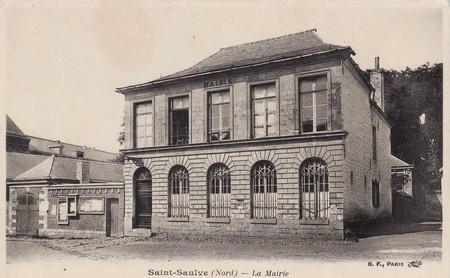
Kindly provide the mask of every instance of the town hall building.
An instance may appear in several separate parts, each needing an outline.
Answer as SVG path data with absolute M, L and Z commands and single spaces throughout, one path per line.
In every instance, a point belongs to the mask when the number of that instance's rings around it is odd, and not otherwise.
M 125 96 L 125 148 L 122 152 L 128 157 L 124 166 L 125 186 L 125 210 L 124 229 L 125 235 L 149 235 L 153 233 L 275 236 L 296 235 L 302 237 L 343 238 L 346 225 L 356 221 L 390 217 L 392 213 L 390 123 L 384 113 L 383 78 L 377 64 L 368 81 L 352 57 L 355 53 L 352 48 L 323 42 L 314 29 L 303 32 L 224 48 L 190 68 L 146 83 L 123 87 L 115 90 Z

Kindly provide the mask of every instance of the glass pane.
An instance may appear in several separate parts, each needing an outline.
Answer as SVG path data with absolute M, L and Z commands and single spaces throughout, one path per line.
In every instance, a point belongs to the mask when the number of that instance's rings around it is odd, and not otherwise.
M 146 105 L 146 109 L 145 109 L 147 113 L 152 113 L 153 111 L 153 107 L 151 103 L 147 103 Z
M 219 118 L 212 118 L 211 125 L 211 129 L 214 130 L 218 130 L 219 128 Z
M 145 106 L 142 104 L 137 104 L 136 107 L 136 114 L 140 114 L 145 113 Z
M 139 126 L 144 126 L 146 124 L 145 117 L 144 115 L 138 115 L 136 118 L 136 124 L 139 128 Z
M 314 95 L 311 93 L 304 93 L 300 95 L 300 102 L 302 107 L 311 106 L 313 105 L 312 95 Z
M 145 126 L 141 126 L 137 128 L 137 137 L 143 137 L 145 134 Z
M 222 129 L 226 129 L 230 128 L 230 117 L 223 117 L 222 120 Z
M 327 92 L 317 92 L 316 95 L 316 105 L 326 104 L 327 102 Z
M 152 146 L 153 142 L 153 137 L 149 136 L 150 137 L 146 137 L 146 147 Z
M 272 85 L 267 85 L 266 88 L 266 96 L 268 97 L 272 97 L 276 96 L 276 88 L 275 84 L 270 84 Z
M 265 90 L 264 86 L 254 86 L 253 89 L 253 98 L 256 99 L 263 98 L 265 95 L 264 96 Z
M 146 132 L 145 136 L 152 136 L 153 132 L 153 127 L 151 126 L 146 126 Z
M 268 117 L 268 123 L 266 124 L 270 125 L 274 125 L 276 121 L 276 116 L 273 112 L 272 114 L 269 114 Z
M 175 109 L 188 108 L 189 106 L 189 100 L 188 96 L 184 96 L 186 97 L 181 97 L 172 99 L 172 108 Z
M 303 79 L 300 84 L 300 91 L 303 92 L 312 91 L 313 89 L 313 83 L 311 79 Z
M 211 116 L 214 117 L 218 117 L 219 115 L 219 106 L 212 106 L 211 109 Z
M 257 101 L 254 101 L 254 109 L 255 113 L 263 113 L 265 111 L 264 102 L 261 100 Z
M 316 126 L 317 131 L 326 131 L 327 129 L 327 119 L 317 119 L 317 128 Z
M 153 118 L 152 114 L 148 114 L 144 117 L 146 117 L 146 124 L 151 126 L 153 123 Z
M 327 105 L 323 105 L 325 106 L 317 106 L 316 109 L 316 114 L 317 112 L 316 117 L 319 118 L 327 118 Z
M 255 119 L 254 123 L 255 127 L 258 126 L 264 126 L 265 122 L 265 115 L 255 115 Z
M 222 132 L 221 136 L 221 140 L 231 139 L 230 138 L 230 131 L 225 131 L 223 132 Z
M 308 107 L 310 108 L 302 108 L 301 111 L 301 119 L 304 120 L 312 120 L 313 118 L 313 111 L 312 107 Z
M 313 121 L 311 120 L 303 120 L 302 123 L 302 131 L 305 132 L 312 132 L 313 130 Z
M 222 103 L 230 102 L 230 95 L 229 91 L 224 92 L 220 93 L 222 94 Z
M 266 136 L 265 135 L 264 128 L 260 127 L 261 128 L 255 127 L 254 130 L 254 134 L 255 138 L 262 137 Z
M 315 83 L 315 90 L 325 90 L 328 88 L 326 87 L 327 77 L 325 76 L 320 76 L 322 77 L 318 77 L 315 81 L 316 85 Z
M 268 129 L 268 136 L 272 136 L 276 135 L 276 130 L 274 126 L 269 126 Z
M 268 111 L 276 111 L 276 103 L 275 99 L 269 99 L 271 100 L 267 100 L 267 107 Z
M 220 103 L 220 94 L 218 93 L 212 93 L 211 96 L 211 104 L 216 104 Z
M 230 104 L 223 104 L 222 106 L 221 104 L 222 110 L 222 116 L 229 116 L 230 114 Z
M 141 138 L 137 138 L 137 143 L 136 141 L 137 145 L 137 148 L 141 147 L 145 147 L 145 138 L 143 137 L 139 137 Z

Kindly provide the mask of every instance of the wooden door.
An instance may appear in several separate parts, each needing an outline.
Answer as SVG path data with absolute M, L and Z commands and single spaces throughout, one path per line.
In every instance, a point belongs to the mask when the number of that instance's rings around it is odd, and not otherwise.
M 106 227 L 106 236 L 114 237 L 118 237 L 122 235 L 120 228 L 121 215 L 119 205 L 119 200 L 116 198 L 110 198 L 112 199 L 107 199 L 107 205 L 106 222 L 107 220 Z
M 16 214 L 17 222 L 16 234 L 21 235 L 34 236 L 38 236 L 38 227 L 39 209 L 38 198 L 31 193 L 27 193 L 19 196 Z

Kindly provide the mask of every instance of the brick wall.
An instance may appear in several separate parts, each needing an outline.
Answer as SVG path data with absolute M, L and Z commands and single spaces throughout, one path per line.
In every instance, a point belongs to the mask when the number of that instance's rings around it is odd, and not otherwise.
M 343 168 L 343 140 L 323 141 L 319 140 L 313 143 L 309 142 L 287 142 L 275 144 L 252 144 L 223 147 L 218 146 L 214 148 L 189 150 L 170 150 L 146 154 L 143 160 L 145 167 L 149 169 L 152 175 L 153 197 L 152 232 L 161 233 L 165 232 L 203 234 L 207 233 L 265 235 L 269 234 L 273 235 L 296 234 L 308 236 L 327 236 L 335 238 L 342 238 L 343 202 L 343 190 L 342 186 Z M 299 171 L 301 163 L 306 159 L 312 157 L 319 157 L 327 163 L 330 173 L 330 197 L 331 211 L 329 225 L 304 225 L 299 223 Z M 250 218 L 250 170 L 256 161 L 265 160 L 271 161 L 275 165 L 277 172 L 277 224 L 254 224 Z M 207 213 L 206 178 L 207 170 L 213 163 L 221 162 L 228 166 L 231 172 L 231 223 L 208 223 Z M 183 165 L 188 169 L 190 180 L 190 210 L 188 222 L 169 222 L 167 217 L 168 199 L 168 174 L 171 168 L 176 165 Z M 133 176 L 138 167 L 129 161 L 125 166 L 125 233 L 131 235 L 134 212 L 133 199 Z
M 375 110 L 370 107 L 369 98 L 369 93 L 355 76 L 353 72 L 355 70 L 350 63 L 345 63 L 342 85 L 342 108 L 343 128 L 349 133 L 346 139 L 344 190 L 345 197 L 344 210 L 344 218 L 349 221 L 385 217 L 390 217 L 391 213 L 390 159 L 390 127 Z M 372 179 L 376 179 L 380 181 L 380 206 L 376 209 L 372 204 Z M 372 138 L 372 125 L 376 126 L 377 142 L 377 160 L 373 159 Z M 351 175 L 353 175 L 353 185 L 351 179 Z

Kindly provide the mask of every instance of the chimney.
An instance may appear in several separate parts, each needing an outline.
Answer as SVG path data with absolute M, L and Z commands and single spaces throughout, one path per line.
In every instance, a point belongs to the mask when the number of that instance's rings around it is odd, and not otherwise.
M 373 97 L 373 99 L 381 109 L 384 113 L 385 106 L 384 105 L 384 78 L 379 66 L 379 57 L 375 57 L 375 68 L 374 70 L 370 72 L 370 82 L 373 87 L 374 87 L 375 91 Z
M 85 161 L 80 161 L 76 163 L 77 167 L 76 177 L 79 181 L 81 183 L 89 183 L 89 162 Z

